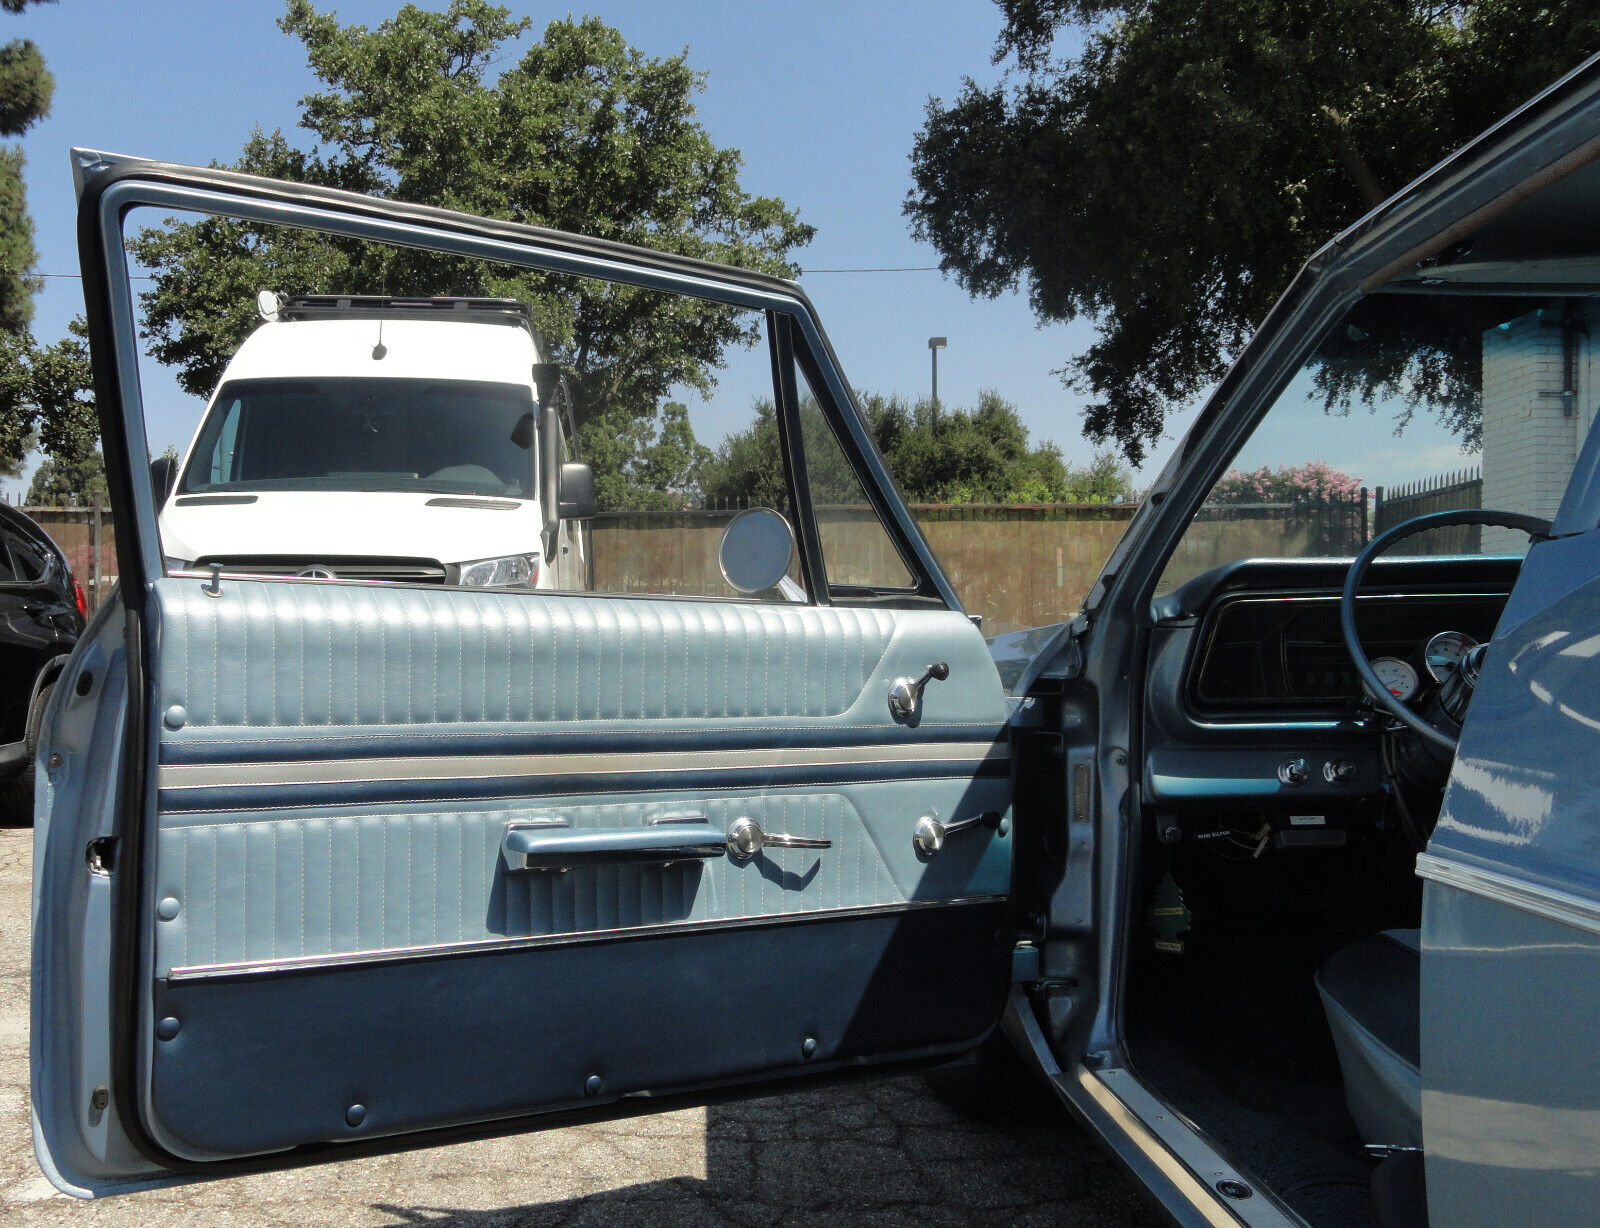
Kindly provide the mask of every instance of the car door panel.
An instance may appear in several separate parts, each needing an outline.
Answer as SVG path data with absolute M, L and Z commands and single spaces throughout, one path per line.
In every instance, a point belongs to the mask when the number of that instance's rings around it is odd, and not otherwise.
M 151 1133 L 172 1154 L 195 1160 L 528 1112 L 603 1098 L 873 1057 L 919 1055 L 972 1044 L 993 1022 L 1008 979 L 996 947 L 1009 883 L 1008 837 L 988 827 L 954 836 L 937 856 L 919 858 L 911 836 L 917 819 L 1005 815 L 1010 787 L 1001 697 L 981 638 L 960 614 L 224 580 L 216 597 L 205 580 L 172 577 L 155 582 L 152 709 L 157 817 L 146 907 L 153 936 L 147 1116 Z M 664 829 L 723 833 L 739 818 L 830 846 L 668 861 L 637 844 Z M 646 861 L 588 860 L 580 850 L 562 872 L 514 869 L 504 852 L 508 830 L 585 837 L 590 851 L 629 847 Z M 893 679 L 923 672 L 937 655 L 953 681 L 928 688 L 919 725 L 898 725 L 885 702 Z M 219 1115 L 214 1105 L 243 1097 L 260 1111 Z M 944 992 L 952 976 L 975 992 Z
M 56 763 L 41 789 L 33 1031 L 35 1130 L 41 1163 L 61 1189 L 101 1194 L 228 1170 L 216 1160 L 278 1165 L 287 1150 L 607 1105 L 618 1100 L 958 1054 L 986 1036 L 1002 1012 L 1011 970 L 1009 710 L 992 660 L 850 417 L 849 395 L 805 299 L 788 283 L 659 254 L 321 189 L 80 155 L 86 295 L 118 526 L 121 593 L 65 675 L 46 735 Z M 186 209 L 446 252 L 710 300 L 764 319 L 805 594 L 801 602 L 500 590 L 174 572 L 164 565 L 146 469 L 135 316 L 120 237 L 127 209 Z M 804 364 L 847 468 L 868 485 L 863 503 L 914 575 L 905 590 L 830 590 L 805 487 L 794 365 Z M 913 715 L 890 711 L 890 688 L 941 663 Z M 913 840 L 920 819 L 969 823 L 929 854 Z M 737 823 L 758 825 L 767 842 L 752 853 L 727 838 Z

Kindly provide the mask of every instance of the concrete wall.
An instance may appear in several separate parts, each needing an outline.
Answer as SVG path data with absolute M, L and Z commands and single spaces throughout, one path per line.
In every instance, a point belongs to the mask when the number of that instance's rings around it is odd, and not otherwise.
M 1600 321 L 1600 314 L 1593 308 L 1574 322 L 1576 351 L 1574 396 L 1562 396 L 1565 373 L 1563 320 L 1553 311 L 1535 311 L 1484 333 L 1482 349 L 1483 507 L 1525 512 L 1550 519 L 1555 514 L 1584 437 L 1594 418 L 1595 386 L 1591 371 L 1591 335 Z M 1487 553 L 1523 550 L 1527 538 L 1512 529 L 1484 528 L 1481 548 Z

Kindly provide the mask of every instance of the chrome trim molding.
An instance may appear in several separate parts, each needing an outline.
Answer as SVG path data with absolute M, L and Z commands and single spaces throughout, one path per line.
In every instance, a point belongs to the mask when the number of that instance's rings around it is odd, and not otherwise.
M 158 768 L 158 788 L 163 791 L 229 787 L 270 787 L 287 784 L 329 784 L 536 777 L 561 775 L 622 776 L 684 772 L 921 763 L 980 765 L 1009 761 L 1009 748 L 999 743 L 980 750 L 971 742 L 929 742 L 884 746 L 629 753 L 625 755 L 598 753 L 502 754 L 208 764 L 166 764 Z
M 817 909 L 804 912 L 691 922 L 679 922 L 510 938 L 499 938 L 329 954 L 290 957 L 172 968 L 163 979 L 173 983 L 290 973 L 305 971 L 511 952 L 532 949 L 589 945 L 622 940 L 690 935 L 713 930 L 750 929 L 889 916 L 933 909 L 1004 904 L 1009 897 L 1001 895 L 979 895 L 872 905 Z
M 1168 1105 L 1128 1068 L 1108 1068 L 1097 1073 L 1098 1079 L 1193 1175 L 1216 1199 L 1218 1182 L 1232 1180 L 1251 1188 L 1252 1197 L 1240 1201 L 1223 1196 L 1217 1199 L 1228 1212 L 1245 1223 L 1263 1228 L 1294 1228 L 1304 1222 L 1279 1202 L 1266 1185 L 1248 1171 L 1223 1158 L 1201 1129 Z M 1084 1070 L 1079 1076 L 1097 1077 Z
M 1126 1144 L 1131 1145 L 1165 1178 L 1174 1194 L 1184 1200 L 1188 1208 L 1214 1228 L 1235 1228 L 1243 1220 L 1242 1207 L 1225 1205 L 1218 1194 L 1200 1180 L 1096 1072 L 1080 1065 L 1074 1073 L 1056 1076 L 1055 1080 L 1069 1098 L 1081 1105 L 1086 1100 L 1103 1120 L 1099 1128 L 1112 1132 Z
M 1471 866 L 1424 851 L 1416 857 L 1416 873 L 1420 878 L 1576 928 L 1600 936 L 1600 902 L 1504 873 Z

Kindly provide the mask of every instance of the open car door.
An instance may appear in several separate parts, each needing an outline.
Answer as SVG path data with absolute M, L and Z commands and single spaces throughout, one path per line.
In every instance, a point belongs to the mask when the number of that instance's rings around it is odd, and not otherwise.
M 665 1108 L 727 1089 L 953 1057 L 983 1040 L 1002 1012 L 1010 977 L 1010 782 L 1006 703 L 994 665 L 885 474 L 809 303 L 792 283 L 689 259 L 319 188 L 78 152 L 80 244 L 102 428 L 116 521 L 120 595 L 104 606 L 56 690 L 41 753 L 36 843 L 32 1032 L 34 1126 L 40 1163 L 61 1190 L 88 1196 L 415 1142 L 415 1136 Z M 193 561 L 163 551 L 140 364 L 141 315 L 126 243 L 137 226 L 177 214 L 248 251 L 270 230 L 307 270 L 358 267 L 357 245 L 376 245 L 403 271 L 421 261 L 493 266 L 537 286 L 588 278 L 611 306 L 662 295 L 688 313 L 742 313 L 728 341 L 757 339 L 781 450 L 789 574 L 767 590 L 739 584 L 725 538 L 722 593 L 474 588 L 427 570 L 353 580 L 281 559 Z M 225 514 L 271 493 L 271 479 L 229 487 L 218 450 L 211 494 L 174 494 Z M 897 580 L 883 584 L 848 561 L 845 534 L 867 524 Z M 598 528 L 586 538 L 591 573 L 604 546 Z M 280 263 L 242 293 L 287 275 Z

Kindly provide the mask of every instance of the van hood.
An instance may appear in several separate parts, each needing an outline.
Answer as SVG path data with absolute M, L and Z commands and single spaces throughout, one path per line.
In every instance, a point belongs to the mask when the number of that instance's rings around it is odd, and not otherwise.
M 183 561 L 255 557 L 304 558 L 309 563 L 329 558 L 428 559 L 442 564 L 541 552 L 542 515 L 538 500 L 420 492 L 327 492 L 265 491 L 202 495 L 177 495 L 168 500 L 159 518 L 163 555 Z

